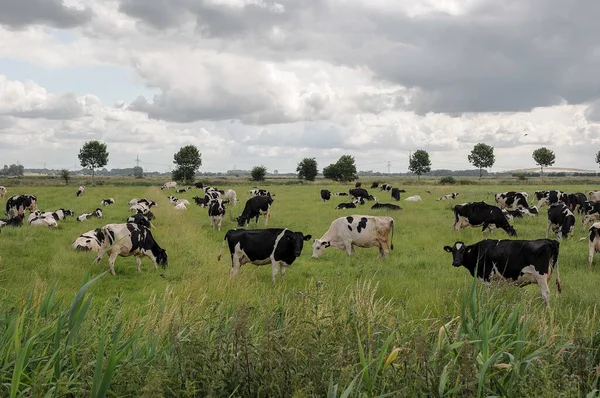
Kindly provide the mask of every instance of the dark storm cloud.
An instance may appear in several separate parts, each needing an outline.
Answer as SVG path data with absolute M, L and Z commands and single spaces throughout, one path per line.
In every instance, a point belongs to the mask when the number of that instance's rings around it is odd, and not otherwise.
M 413 96 L 408 106 L 419 113 L 434 112 L 452 113 L 498 111 L 525 111 L 535 107 L 557 104 L 563 99 L 573 104 L 585 103 L 600 96 L 600 40 L 600 9 L 596 0 L 554 0 L 502 1 L 482 0 L 480 4 L 460 16 L 437 12 L 411 17 L 399 12 L 365 6 L 355 2 L 341 2 L 283 0 L 277 3 L 271 1 L 239 7 L 216 5 L 206 1 L 176 0 L 122 0 L 121 11 L 159 29 L 175 27 L 185 18 L 196 19 L 199 35 L 216 39 L 221 38 L 228 51 L 236 51 L 267 60 L 307 59 L 322 60 L 339 65 L 369 67 L 379 79 L 413 89 Z M 275 26 L 281 34 L 281 40 L 273 40 L 271 36 Z
M 0 25 L 4 25 L 14 29 L 22 28 L 28 25 L 40 24 L 50 26 L 57 28 L 72 28 L 86 23 L 91 19 L 92 13 L 90 9 L 86 9 L 82 10 L 64 5 L 63 0 L 0 0 Z

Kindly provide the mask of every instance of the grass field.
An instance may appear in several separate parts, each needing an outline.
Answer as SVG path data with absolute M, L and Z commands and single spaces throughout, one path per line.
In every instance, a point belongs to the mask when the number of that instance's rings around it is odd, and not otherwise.
M 166 198 L 170 193 L 151 186 L 89 186 L 83 197 L 75 198 L 74 187 L 28 186 L 8 187 L 9 194 L 28 193 L 37 195 L 40 210 L 71 209 L 78 214 L 96 209 L 103 198 L 114 197 L 117 205 L 104 207 L 104 218 L 79 223 L 72 218 L 59 223 L 58 229 L 25 226 L 17 229 L 4 228 L 0 234 L 0 287 L 5 298 L 0 332 L 13 350 L 0 351 L 2 384 L 0 395 L 8 396 L 17 379 L 15 395 L 64 391 L 72 396 L 93 395 L 98 348 L 105 325 L 115 339 L 114 325 L 123 322 L 123 337 L 140 339 L 130 345 L 106 344 L 124 351 L 109 386 L 116 396 L 338 396 L 345 387 L 354 396 L 390 393 L 394 396 L 448 396 L 499 395 L 572 396 L 593 394 L 598 382 L 600 334 L 596 306 L 600 299 L 600 269 L 587 266 L 587 242 L 577 240 L 586 235 L 578 216 L 574 238 L 561 242 L 559 268 L 564 290 L 560 296 L 551 280 L 551 310 L 545 310 L 536 285 L 520 289 L 508 286 L 474 287 L 468 270 L 451 266 L 451 255 L 441 249 L 459 240 L 470 244 L 489 236 L 476 228 L 452 232 L 452 204 L 482 200 L 494 203 L 493 194 L 522 187 L 487 185 L 460 186 L 405 186 L 406 196 L 419 194 L 423 202 L 400 202 L 403 210 L 396 212 L 373 211 L 369 204 L 357 209 L 333 210 L 344 196 L 322 203 L 318 190 L 348 191 L 345 185 L 273 185 L 268 188 L 276 195 L 269 227 L 284 227 L 320 238 L 335 218 L 353 214 L 391 215 L 395 221 L 394 249 L 387 261 L 377 259 L 377 249 L 358 249 L 355 258 L 330 248 L 321 259 L 311 259 L 311 240 L 283 279 L 272 285 L 270 266 L 244 265 L 236 280 L 230 280 L 228 255 L 217 261 L 223 237 L 243 208 L 250 185 L 234 185 L 241 203 L 228 207 L 221 233 L 211 229 L 207 211 L 192 204 L 186 212 L 175 211 Z M 96 254 L 74 252 L 70 243 L 82 233 L 109 223 L 123 222 L 129 214 L 127 202 L 135 196 L 157 200 L 154 238 L 169 255 L 169 268 L 155 272 L 150 259 L 143 259 L 142 273 L 137 272 L 133 257 L 116 259 L 116 276 L 104 275 L 88 288 L 93 297 L 74 357 L 69 363 L 74 382 L 56 376 L 56 365 L 43 382 L 35 378 L 51 354 L 45 351 L 20 368 L 23 373 L 15 380 L 19 355 L 28 337 L 35 335 L 22 320 L 22 343 L 6 340 L 12 317 L 38 319 L 28 325 L 56 325 L 86 279 L 107 270 L 107 257 L 98 265 L 92 264 Z M 545 237 L 546 210 L 539 217 L 514 220 L 519 240 Z M 51 291 L 57 304 L 40 320 L 40 308 Z M 434 201 L 438 196 L 459 191 L 458 201 Z M 569 192 L 586 192 L 595 187 L 570 185 L 561 188 Z M 380 202 L 393 203 L 388 193 L 374 192 Z M 156 342 L 156 352 L 142 349 L 152 337 Z M 529 193 L 549 187 L 528 185 L 525 189 Z M 491 237 L 504 239 L 509 237 L 499 229 Z M 176 195 L 189 200 L 200 191 Z M 262 216 L 257 228 L 265 228 Z

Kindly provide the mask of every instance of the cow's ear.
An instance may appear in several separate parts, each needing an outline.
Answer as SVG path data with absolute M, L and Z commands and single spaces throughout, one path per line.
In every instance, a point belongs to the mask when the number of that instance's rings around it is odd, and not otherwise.
M 312 237 L 311 235 L 307 235 L 305 236 L 304 236 L 303 240 L 306 241 L 310 240 Z
M 452 247 L 448 246 L 444 246 L 444 248 L 443 249 L 448 252 L 451 253 L 452 253 Z

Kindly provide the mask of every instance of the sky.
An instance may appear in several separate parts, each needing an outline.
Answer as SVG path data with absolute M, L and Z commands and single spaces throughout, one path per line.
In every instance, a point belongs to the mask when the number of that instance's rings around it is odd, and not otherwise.
M 28 168 L 79 168 L 77 155 L 84 142 L 98 139 L 108 144 L 109 168 L 133 167 L 137 156 L 145 170 L 167 171 L 173 164 L 173 154 L 184 145 L 196 145 L 202 154 L 202 171 L 222 171 L 264 165 L 269 171 L 292 172 L 304 157 L 315 157 L 321 169 L 345 154 L 353 155 L 359 170 L 388 171 L 406 173 L 410 151 L 427 149 L 434 169 L 469 169 L 467 154 L 480 141 L 495 147 L 496 163 L 491 171 L 536 167 L 530 153 L 543 145 L 556 152 L 556 166 L 596 170 L 594 159 L 600 147 L 600 8 L 596 0 L 63 0 L 0 0 L 0 164 L 21 163 Z

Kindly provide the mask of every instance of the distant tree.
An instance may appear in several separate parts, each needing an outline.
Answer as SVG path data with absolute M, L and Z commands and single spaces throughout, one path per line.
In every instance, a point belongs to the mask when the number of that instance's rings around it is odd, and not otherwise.
M 317 163 L 315 158 L 304 158 L 298 165 L 296 170 L 298 173 L 298 179 L 305 179 L 309 181 L 314 181 L 318 173 Z
M 139 166 L 135 166 L 133 169 L 133 174 L 135 178 L 139 179 L 143 178 L 143 168 Z
M 65 180 L 65 185 L 68 185 L 69 181 L 70 181 L 71 177 L 70 173 L 68 169 L 62 169 L 61 172 L 61 178 Z
M 482 169 L 492 167 L 495 162 L 494 149 L 493 147 L 483 143 L 477 143 L 474 147 L 470 154 L 468 156 L 468 161 L 472 164 L 479 169 L 479 179 L 483 178 L 482 177 Z
M 174 162 L 177 166 L 172 173 L 172 176 L 175 181 L 181 181 L 187 183 L 193 183 L 196 172 L 202 164 L 201 154 L 195 145 L 188 145 L 181 148 L 174 156 Z
M 600 167 L 600 150 L 596 155 L 595 162 L 599 164 Z
M 335 164 L 331 164 L 323 169 L 323 174 L 325 178 L 331 179 L 337 181 L 345 182 L 352 181 L 358 178 L 355 164 L 354 157 L 347 155 L 342 155 Z
M 107 145 L 96 140 L 92 140 L 94 141 L 85 142 L 79 153 L 78 157 L 80 161 L 82 167 L 91 169 L 92 173 L 92 181 L 95 176 L 95 169 L 106 166 L 108 162 L 108 158 L 109 154 L 107 151 Z
M 420 179 L 420 175 L 431 171 L 431 163 L 428 152 L 424 150 L 416 150 L 411 156 L 409 160 L 409 170 L 418 176 L 418 180 Z
M 256 166 L 252 168 L 251 172 L 251 176 L 253 181 L 264 181 L 267 170 L 266 167 L 262 166 Z
M 541 176 L 543 180 L 543 168 L 551 166 L 555 163 L 555 155 L 553 151 L 544 147 L 542 147 L 535 150 L 532 154 L 532 156 L 537 165 L 539 165 L 541 170 Z

